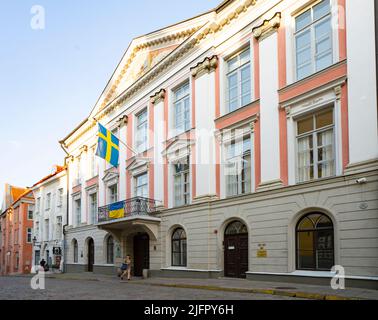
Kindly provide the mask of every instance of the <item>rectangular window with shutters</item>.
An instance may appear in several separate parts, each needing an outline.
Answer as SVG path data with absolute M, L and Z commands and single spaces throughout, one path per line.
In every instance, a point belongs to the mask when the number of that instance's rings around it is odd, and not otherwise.
M 323 0 L 300 14 L 295 19 L 295 44 L 296 74 L 297 80 L 302 79 L 333 64 L 333 47 L 332 43 L 333 39 L 332 34 L 332 20 L 330 0 Z
M 334 143 L 335 139 L 334 116 L 333 108 L 313 114 L 297 120 L 297 178 L 298 182 L 304 182 L 335 175 L 335 147 Z
M 237 109 L 247 105 L 251 102 L 251 68 L 250 49 L 248 48 L 239 53 L 231 58 L 227 62 L 227 100 L 228 112 L 231 112 Z

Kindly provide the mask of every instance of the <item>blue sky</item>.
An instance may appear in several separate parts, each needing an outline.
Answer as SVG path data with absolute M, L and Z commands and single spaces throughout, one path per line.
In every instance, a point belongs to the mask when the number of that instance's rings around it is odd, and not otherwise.
M 220 0 L 192 0 L 188 1 L 166 0 L 142 0 L 138 1 L 126 0 L 37 0 L 0 0 L 0 134 L 0 199 L 2 199 L 4 186 L 6 182 L 19 186 L 30 186 L 51 171 L 53 164 L 63 164 L 64 154 L 57 142 L 87 117 L 105 86 L 132 38 L 197 15 L 213 8 L 221 2 Z M 45 30 L 33 30 L 30 25 L 33 15 L 30 8 L 40 4 L 45 10 Z

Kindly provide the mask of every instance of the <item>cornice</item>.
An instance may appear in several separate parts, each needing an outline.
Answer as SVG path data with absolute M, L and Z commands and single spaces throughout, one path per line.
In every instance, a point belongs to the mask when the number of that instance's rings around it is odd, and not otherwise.
M 166 57 L 151 69 L 145 73 L 142 77 L 112 101 L 105 104 L 103 103 L 99 112 L 97 113 L 96 118 L 99 121 L 125 104 L 126 100 L 133 96 L 141 89 L 156 78 L 194 47 L 199 45 L 203 41 L 211 34 L 215 34 L 223 30 L 227 26 L 234 22 L 242 15 L 247 12 L 250 8 L 256 4 L 256 0 L 245 0 L 241 5 L 237 7 L 230 13 L 226 16 L 212 22 L 202 27 L 195 28 L 196 30 L 192 35 L 192 37 L 182 44 Z M 116 81 L 117 86 L 126 72 L 136 54 L 142 47 L 138 46 L 134 50 L 130 57 L 127 61 L 120 75 Z M 79 133 L 70 141 L 66 143 L 68 147 L 77 141 L 94 127 L 94 123 L 91 123 Z M 169 37 L 173 37 L 171 36 L 173 35 L 167 36 L 167 42 Z M 106 97 L 110 97 L 109 93 Z

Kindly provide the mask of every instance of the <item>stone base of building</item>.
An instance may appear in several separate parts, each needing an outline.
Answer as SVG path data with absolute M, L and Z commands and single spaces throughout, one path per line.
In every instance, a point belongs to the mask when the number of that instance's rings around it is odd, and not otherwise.
M 112 275 L 117 275 L 117 267 L 113 266 L 104 266 L 94 265 L 93 268 L 93 274 Z M 81 273 L 88 272 L 88 266 L 84 265 L 76 264 L 66 264 L 65 267 L 65 273 Z
M 168 269 L 154 270 L 149 270 L 149 277 L 178 278 L 185 278 L 208 279 L 215 279 L 221 277 L 223 274 L 223 272 L 219 270 L 192 270 L 190 269 L 186 270 L 174 269 L 166 268 Z
M 308 275 L 302 275 L 294 273 L 284 274 L 279 274 L 259 273 L 247 272 L 247 280 L 257 281 L 274 282 L 280 282 L 296 284 L 321 285 L 319 286 L 330 286 L 332 275 L 322 276 L 318 275 L 314 276 Z M 378 278 L 361 277 L 355 278 L 351 278 L 345 277 L 345 288 L 360 288 L 378 290 Z

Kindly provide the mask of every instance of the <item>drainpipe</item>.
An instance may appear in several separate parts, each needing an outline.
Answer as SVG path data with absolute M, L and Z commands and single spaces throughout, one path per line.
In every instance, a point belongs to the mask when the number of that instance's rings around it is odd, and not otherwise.
M 66 156 L 64 160 L 64 165 L 66 168 L 66 224 L 63 225 L 63 263 L 63 273 L 67 272 L 66 271 L 66 228 L 69 224 L 69 171 L 68 162 L 67 160 L 69 159 L 70 155 L 66 149 L 65 144 L 61 141 L 60 140 L 60 145 L 62 149 L 66 154 Z

